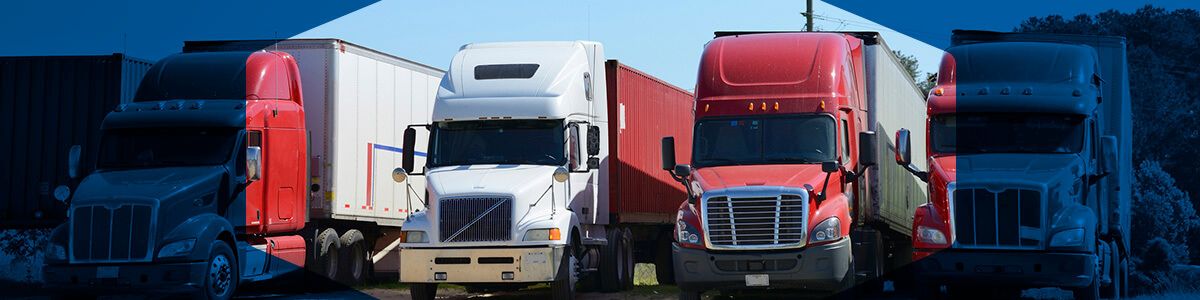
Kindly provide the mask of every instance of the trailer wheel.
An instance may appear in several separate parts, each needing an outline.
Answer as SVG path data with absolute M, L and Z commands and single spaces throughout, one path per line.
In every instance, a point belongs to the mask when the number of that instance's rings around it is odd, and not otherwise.
M 341 247 L 341 255 L 343 262 L 339 269 L 341 273 L 340 277 L 340 281 L 347 285 L 355 285 L 364 282 L 367 277 L 368 263 L 368 251 L 364 237 L 360 230 L 352 229 L 344 233 L 339 240 Z
M 1110 243 L 1110 254 L 1109 262 L 1107 266 L 1111 280 L 1111 282 L 1107 289 L 1104 290 L 1101 296 L 1108 298 L 1117 299 L 1121 298 L 1124 280 L 1123 275 L 1124 269 L 1122 266 L 1124 262 L 1118 250 L 1117 240 Z
M 620 290 L 628 290 L 634 288 L 634 269 L 635 265 L 633 255 L 633 240 L 632 231 L 627 227 L 620 230 L 620 240 L 618 251 L 618 270 L 620 270 L 620 279 L 621 285 L 619 286 Z
M 340 239 L 334 229 L 328 228 L 323 231 L 318 235 L 314 244 L 315 250 L 315 263 L 312 270 L 323 280 L 334 280 L 337 278 L 339 266 L 339 249 L 341 248 Z
M 431 300 L 435 299 L 438 284 L 434 283 L 415 283 L 410 285 L 410 291 L 412 300 Z
M 633 284 L 632 275 L 633 271 L 632 254 L 632 234 L 627 228 L 611 228 L 607 232 L 608 244 L 601 248 L 599 272 L 600 278 L 600 287 L 602 292 L 609 293 L 616 292 L 631 288 Z
M 555 280 L 551 283 L 552 299 L 557 300 L 572 300 L 575 296 L 577 279 L 578 275 L 577 272 L 578 258 L 576 257 L 574 241 L 564 248 L 562 258 L 555 276 Z
M 237 264 L 232 250 L 225 242 L 217 240 L 213 242 L 210 248 L 210 256 L 205 271 L 203 285 L 201 289 L 195 298 L 212 300 L 231 299 L 236 289 L 239 278 Z

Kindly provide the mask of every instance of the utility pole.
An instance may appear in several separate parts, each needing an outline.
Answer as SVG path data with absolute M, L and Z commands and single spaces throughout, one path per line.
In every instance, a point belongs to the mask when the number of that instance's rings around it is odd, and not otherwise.
M 807 4 L 806 13 L 805 11 L 804 15 L 806 18 L 806 30 L 810 32 L 813 31 L 813 0 L 807 0 Z

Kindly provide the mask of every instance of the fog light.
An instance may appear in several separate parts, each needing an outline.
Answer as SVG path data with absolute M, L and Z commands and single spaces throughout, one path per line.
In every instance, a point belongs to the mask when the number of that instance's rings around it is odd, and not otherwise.
M 446 281 L 447 279 L 447 274 L 444 272 L 436 272 L 434 275 L 434 279 L 438 281 Z
M 514 278 L 514 273 L 512 272 L 502 272 L 501 277 L 502 280 L 513 280 Z

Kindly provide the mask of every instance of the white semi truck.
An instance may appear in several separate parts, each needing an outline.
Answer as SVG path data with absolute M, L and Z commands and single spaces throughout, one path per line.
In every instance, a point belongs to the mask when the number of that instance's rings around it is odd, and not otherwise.
M 549 282 L 555 299 L 572 299 L 576 286 L 614 291 L 631 287 L 635 252 L 664 253 L 655 241 L 670 240 L 676 209 L 685 197 L 684 190 L 660 170 L 658 155 L 661 135 L 682 135 L 691 128 L 692 94 L 604 57 L 603 45 L 592 41 L 491 43 L 466 45 L 457 53 L 439 87 L 430 126 L 412 126 L 405 132 L 402 165 L 392 173 L 398 183 L 413 184 L 419 173 L 427 182 L 426 208 L 411 215 L 403 225 L 400 281 L 411 285 L 413 299 L 433 299 L 438 283 L 465 284 L 468 288 L 499 285 L 516 287 Z M 424 170 L 414 170 L 412 151 L 418 132 L 429 137 L 429 150 Z

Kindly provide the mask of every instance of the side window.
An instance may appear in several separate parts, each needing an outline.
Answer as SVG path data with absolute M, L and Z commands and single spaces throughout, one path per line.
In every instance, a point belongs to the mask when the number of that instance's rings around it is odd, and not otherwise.
M 581 156 L 580 149 L 580 132 L 578 123 L 571 123 L 569 127 L 568 150 L 568 160 L 569 164 L 568 168 L 571 170 L 577 170 L 582 164 L 580 161 Z
M 850 132 L 847 119 L 841 119 L 843 136 L 842 147 L 842 155 L 844 161 L 849 160 L 850 156 Z

